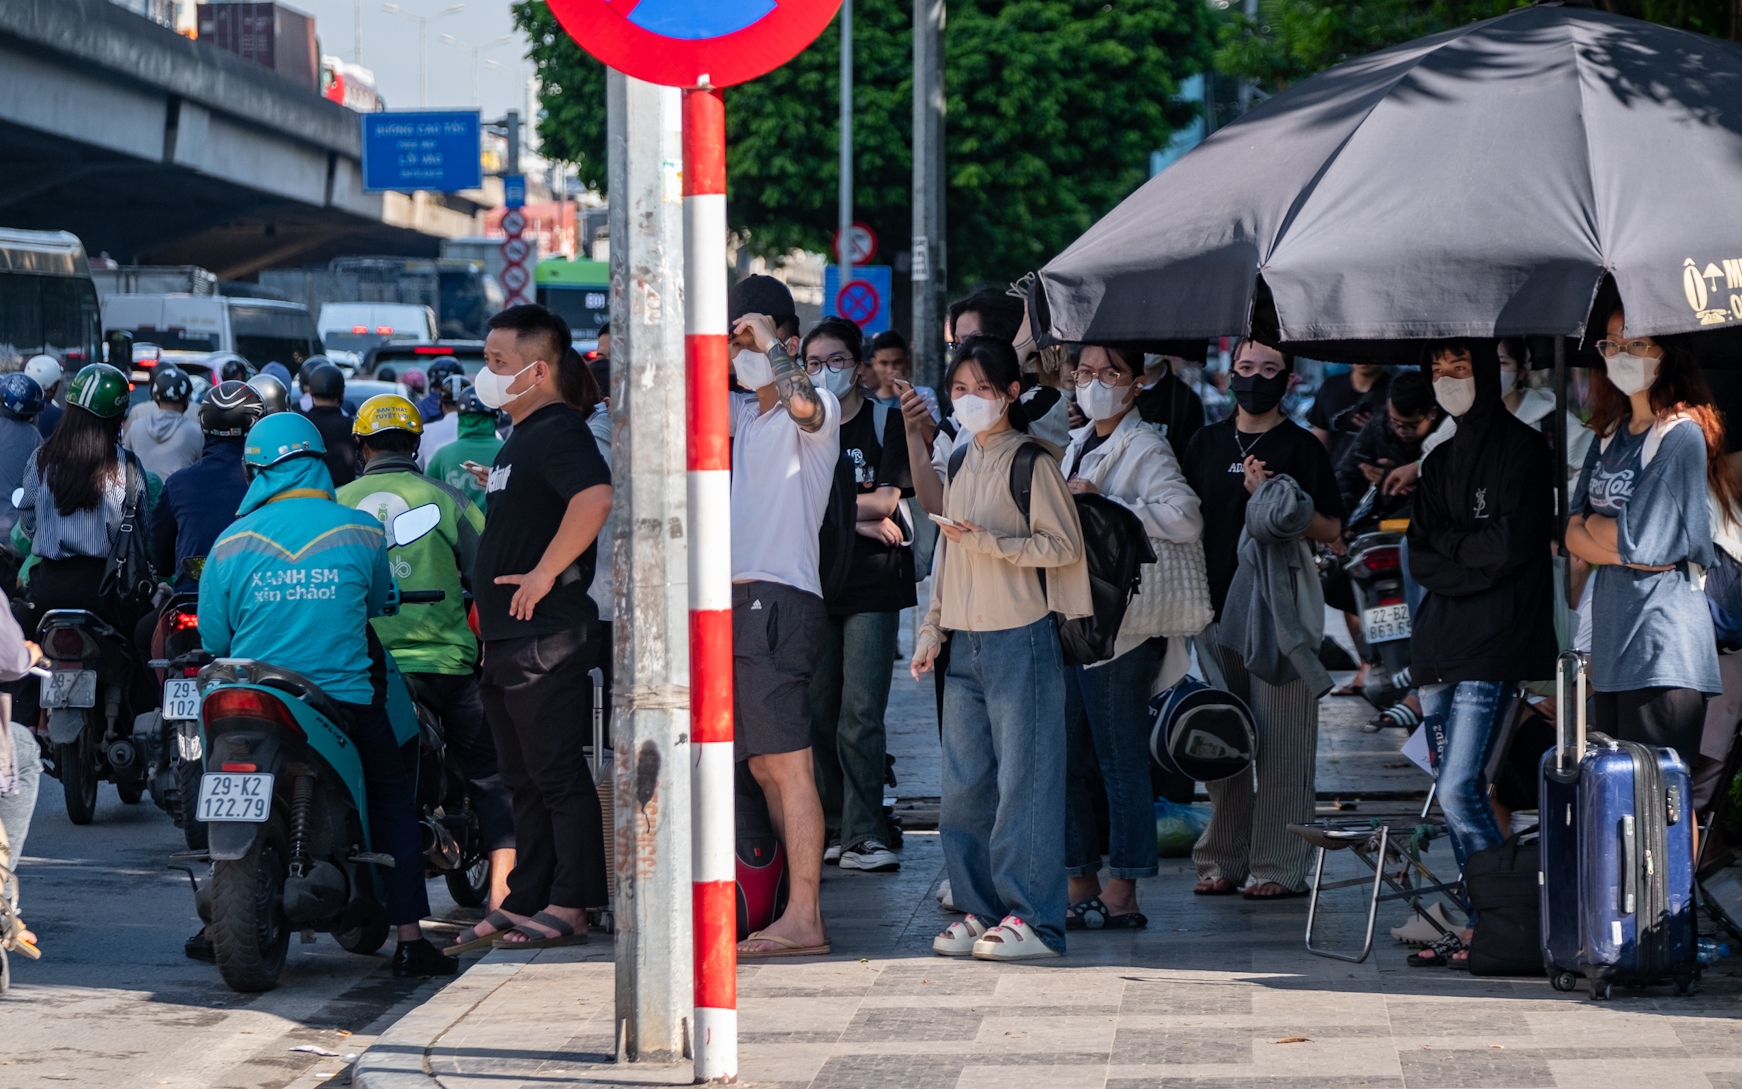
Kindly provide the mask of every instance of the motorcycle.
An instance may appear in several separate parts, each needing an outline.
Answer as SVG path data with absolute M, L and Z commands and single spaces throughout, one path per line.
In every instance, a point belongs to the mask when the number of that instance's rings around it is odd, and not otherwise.
M 189 850 L 203 850 L 207 845 L 205 825 L 193 818 L 191 800 L 197 796 L 201 767 L 200 706 L 196 668 L 188 667 L 180 670 L 156 669 L 157 679 L 162 688 L 160 745 L 158 759 L 150 780 L 150 791 L 155 801 L 183 832 Z M 177 658 L 200 647 L 197 594 L 177 593 L 164 604 L 155 629 L 151 649 L 153 661 Z
M 1409 686 L 1411 616 L 1404 592 L 1402 544 L 1407 520 L 1385 521 L 1378 530 L 1362 533 L 1350 541 L 1343 563 L 1361 622 L 1363 657 L 1370 663 L 1362 694 L 1378 710 L 1388 709 L 1407 693 Z
M 46 736 L 45 755 L 49 757 L 48 773 L 61 780 L 68 816 L 75 825 L 89 824 L 94 819 L 98 786 L 104 780 L 113 782 L 124 804 L 140 802 L 162 746 L 161 721 L 154 708 L 134 707 L 133 691 L 139 666 L 127 637 L 95 614 L 81 609 L 52 609 L 43 614 L 36 630 L 48 675 L 40 678 L 39 704 L 44 720 L 37 733 Z
M 491 874 L 489 853 L 483 841 L 480 817 L 471 804 L 470 777 L 448 753 L 443 725 L 419 692 L 419 685 L 409 680 L 419 725 L 419 756 L 417 791 L 427 876 L 442 876 L 454 903 L 468 907 L 482 906 L 487 900 Z

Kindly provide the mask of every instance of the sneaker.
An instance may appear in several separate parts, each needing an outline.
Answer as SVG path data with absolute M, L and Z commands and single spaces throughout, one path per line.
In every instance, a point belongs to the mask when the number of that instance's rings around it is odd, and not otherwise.
M 1390 930 L 1391 937 L 1398 942 L 1430 945 L 1440 940 L 1444 932 L 1458 933 L 1466 923 L 1461 917 L 1454 917 L 1441 902 L 1436 901 L 1426 909 L 1426 913 L 1444 929 L 1438 930 L 1419 914 L 1412 913 L 1406 923 Z
M 834 843 L 827 846 L 823 857 L 824 864 L 834 865 L 840 863 L 843 852 L 842 845 L 838 843 Z
M 456 975 L 460 965 L 456 958 L 445 956 L 426 939 L 420 939 L 413 941 L 400 941 L 392 960 L 392 976 L 402 978 L 413 978 Z
M 839 860 L 839 865 L 842 870 L 858 870 L 868 872 L 892 872 L 900 869 L 900 859 L 885 845 L 879 840 L 869 838 L 853 850 L 842 853 Z
M 961 909 L 952 902 L 950 880 L 946 877 L 940 883 L 936 894 L 936 898 L 942 910 L 952 913 L 960 913 Z

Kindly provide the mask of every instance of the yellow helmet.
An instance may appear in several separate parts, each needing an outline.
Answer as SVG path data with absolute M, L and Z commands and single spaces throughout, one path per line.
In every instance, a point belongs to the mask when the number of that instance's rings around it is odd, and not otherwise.
M 409 399 L 393 394 L 382 394 L 370 398 L 361 405 L 357 413 L 353 427 L 353 434 L 362 438 L 390 430 L 401 430 L 416 435 L 422 435 L 424 427 L 420 412 Z

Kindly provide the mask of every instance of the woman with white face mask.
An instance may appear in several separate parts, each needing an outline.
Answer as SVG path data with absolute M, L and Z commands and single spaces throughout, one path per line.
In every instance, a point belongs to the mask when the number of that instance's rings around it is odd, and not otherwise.
M 939 955 L 1013 961 L 1056 956 L 1064 952 L 1067 899 L 1064 868 L 1065 786 L 1065 698 L 1062 653 L 1051 613 L 1074 619 L 1092 613 L 1082 534 L 1073 501 L 1055 462 L 1034 439 L 1011 424 L 1022 376 L 1010 341 L 968 336 L 958 347 L 945 378 L 955 414 L 974 437 L 950 456 L 945 476 L 940 539 L 933 569 L 933 595 L 910 668 L 916 679 L 933 668 L 945 639 L 951 648 L 941 724 L 943 756 L 940 831 L 953 902 L 968 914 L 933 940 Z M 1026 514 L 1012 493 L 1013 471 L 1029 483 Z
M 1066 925 L 1073 929 L 1142 929 L 1148 922 L 1138 909 L 1136 881 L 1158 874 L 1150 766 L 1148 699 L 1168 642 L 1144 624 L 1158 614 L 1142 607 L 1141 596 L 1161 593 L 1148 574 L 1127 610 L 1111 660 L 1088 667 L 1070 666 L 1065 676 L 1068 741 L 1065 861 L 1071 906 Z M 1072 494 L 1099 494 L 1134 512 L 1152 539 L 1184 544 L 1199 540 L 1203 527 L 1198 497 L 1187 484 L 1172 450 L 1158 427 L 1145 422 L 1135 408 L 1142 357 L 1091 344 L 1082 348 L 1074 376 L 1076 402 L 1090 422 L 1073 431 L 1060 469 Z M 1108 882 L 1100 883 L 1101 856 L 1091 800 L 1087 749 L 1092 744 L 1106 788 L 1109 825 Z
M 1677 749 L 1690 768 L 1697 766 L 1707 698 L 1722 693 L 1713 625 L 1700 582 L 1703 570 L 1715 562 L 1708 492 L 1725 511 L 1733 508 L 1742 489 L 1726 458 L 1723 425 L 1695 360 L 1682 337 L 1640 337 L 1625 331 L 1623 311 L 1617 308 L 1609 318 L 1606 338 L 1597 345 L 1605 360 L 1605 373 L 1592 379 L 1594 442 L 1572 502 L 1566 537 L 1567 550 L 1599 568 L 1593 577 L 1591 669 L 1594 728 L 1621 739 Z

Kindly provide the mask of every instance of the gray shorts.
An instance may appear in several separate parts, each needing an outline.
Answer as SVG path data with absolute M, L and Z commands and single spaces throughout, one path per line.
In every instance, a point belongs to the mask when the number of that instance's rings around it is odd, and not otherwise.
M 826 638 L 827 614 L 821 597 L 784 584 L 769 582 L 733 584 L 734 736 L 735 758 L 800 751 L 811 746 L 809 683 Z

